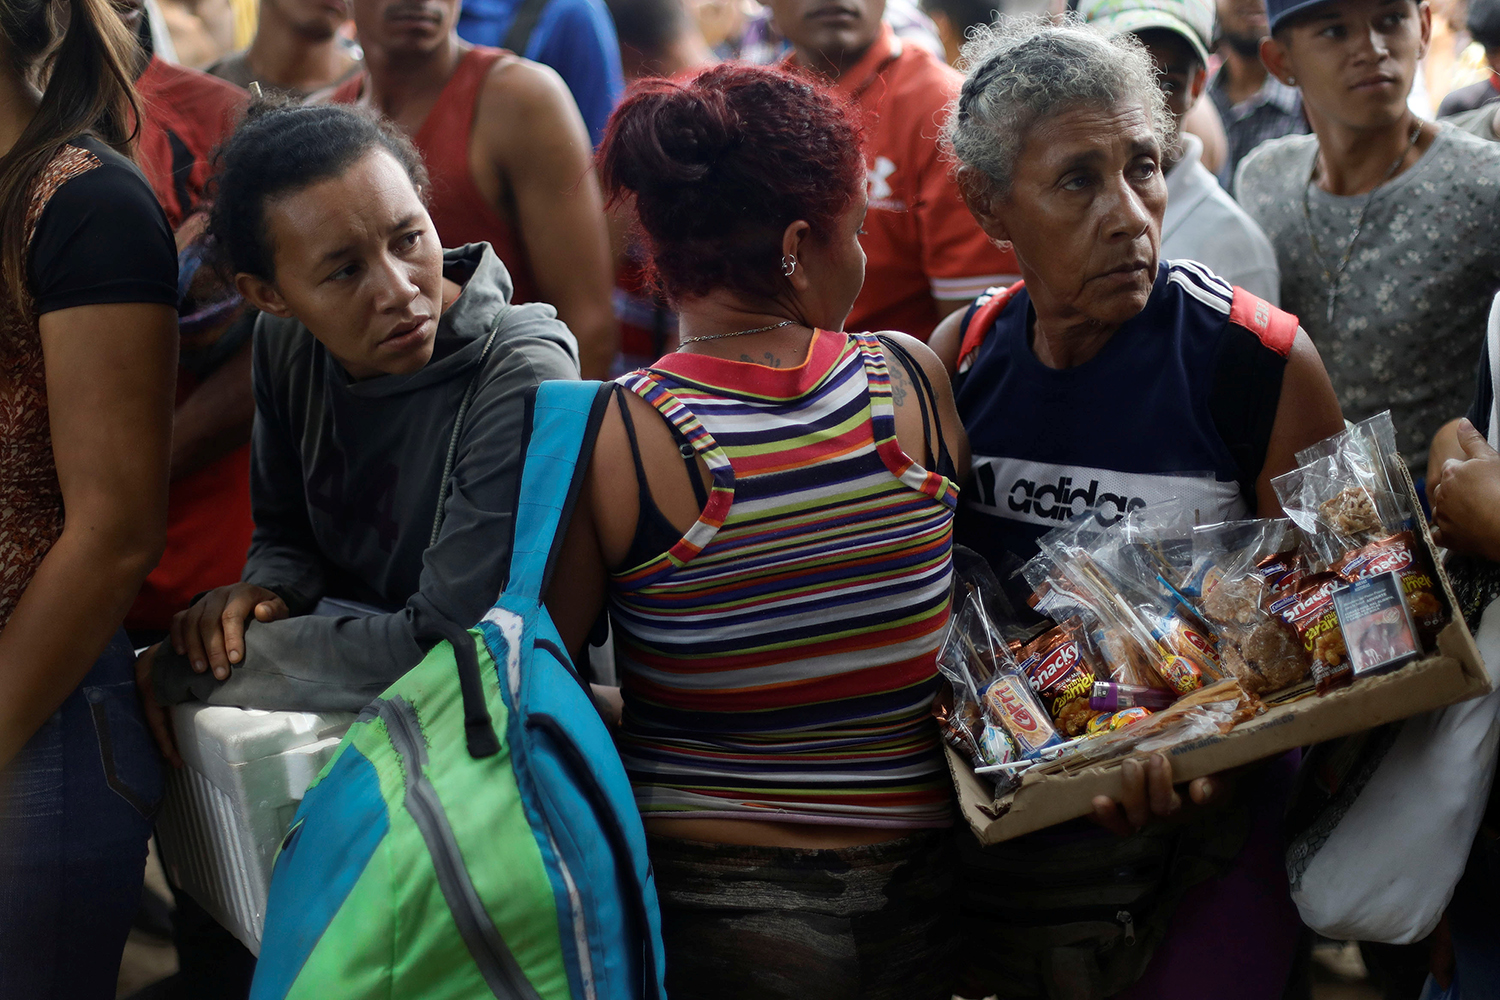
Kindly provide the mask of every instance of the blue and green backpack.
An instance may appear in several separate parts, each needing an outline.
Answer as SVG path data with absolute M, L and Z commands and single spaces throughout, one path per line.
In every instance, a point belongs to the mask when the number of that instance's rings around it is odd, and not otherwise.
M 300 805 L 275 864 L 252 1000 L 326 1000 L 330 998 L 500 998 L 520 1000 L 619 1000 L 664 997 L 660 919 L 641 819 L 611 738 L 541 601 L 604 411 L 608 388 L 592 382 L 547 382 L 529 399 L 524 463 L 508 584 L 477 627 L 436 626 L 444 640 L 363 711 Z

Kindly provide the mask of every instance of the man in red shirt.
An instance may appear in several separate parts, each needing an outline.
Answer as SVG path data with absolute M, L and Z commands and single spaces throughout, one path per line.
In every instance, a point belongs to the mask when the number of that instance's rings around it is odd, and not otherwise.
M 607 378 L 619 338 L 612 307 L 610 255 L 602 195 L 592 168 L 592 148 L 583 120 L 565 84 L 551 69 L 501 50 L 465 43 L 457 33 L 460 0 L 352 0 L 354 18 L 365 57 L 365 70 L 333 91 L 330 100 L 374 108 L 408 133 L 423 157 L 431 180 L 427 207 L 444 248 L 488 241 L 511 275 L 515 302 L 550 302 L 578 340 L 581 373 L 587 378 Z
M 898 330 L 925 340 L 942 317 L 971 302 L 989 286 L 1019 281 L 1014 255 L 992 244 L 966 209 L 937 139 L 947 106 L 958 97 L 963 77 L 924 49 L 903 43 L 882 20 L 886 0 L 768 0 L 776 27 L 795 47 L 787 61 L 830 78 L 834 87 L 859 109 L 865 131 L 869 207 L 862 244 L 868 257 L 865 285 L 845 326 L 850 330 Z
M 253 529 L 249 492 L 249 441 L 254 409 L 250 381 L 251 348 L 248 325 L 241 321 L 237 296 L 220 286 L 206 266 L 193 281 L 187 271 L 200 259 L 190 250 L 179 255 L 187 294 L 181 296 L 188 312 L 180 318 L 182 345 L 174 422 L 166 549 L 156 569 L 150 574 L 125 623 L 145 638 L 169 628 L 171 616 L 188 605 L 197 593 L 239 580 Z M 248 93 L 218 78 L 167 62 L 148 52 L 144 69 L 136 82 L 143 109 L 137 152 L 138 161 L 177 235 L 180 252 L 201 229 L 202 217 L 194 218 L 204 201 L 215 149 L 233 130 L 248 102 Z M 143 0 L 122 0 L 115 5 L 123 20 L 142 37 Z

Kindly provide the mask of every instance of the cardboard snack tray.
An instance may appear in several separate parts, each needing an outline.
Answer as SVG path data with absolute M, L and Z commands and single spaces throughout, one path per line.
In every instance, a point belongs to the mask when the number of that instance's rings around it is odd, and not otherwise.
M 1391 673 L 1362 678 L 1325 696 L 1313 695 L 1278 704 L 1224 734 L 1197 739 L 1162 751 L 1171 757 L 1175 779 L 1183 782 L 1243 765 L 1297 748 L 1347 735 L 1486 694 L 1491 687 L 1474 640 L 1459 614 L 1450 579 L 1438 559 L 1408 472 L 1401 466 L 1402 484 L 1417 518 L 1419 544 L 1431 559 L 1452 619 L 1439 635 L 1437 652 Z M 975 774 L 968 762 L 947 746 L 947 759 L 963 815 L 982 844 L 992 844 L 1091 813 L 1093 796 L 1121 797 L 1121 766 L 1126 757 L 1096 763 L 1075 770 L 1026 773 L 1019 788 L 999 797 L 989 779 Z

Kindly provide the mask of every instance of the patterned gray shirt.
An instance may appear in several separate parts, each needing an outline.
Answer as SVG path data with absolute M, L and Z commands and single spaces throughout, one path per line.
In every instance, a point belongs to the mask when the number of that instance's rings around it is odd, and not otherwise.
M 1238 170 L 1235 189 L 1246 212 L 1261 225 L 1276 251 L 1282 280 L 1281 307 L 1298 316 L 1320 352 L 1347 419 L 1358 420 L 1390 408 L 1403 455 L 1420 475 L 1432 436 L 1444 421 L 1462 414 L 1472 391 L 1474 363 L 1485 333 L 1488 307 L 1500 283 L 1500 144 L 1488 143 L 1443 123 L 1436 140 L 1416 164 L 1377 191 L 1339 287 L 1333 322 L 1328 321 L 1328 273 L 1337 271 L 1368 195 L 1334 196 L 1308 183 L 1318 145 L 1315 135 L 1289 136 L 1267 142 L 1247 157 Z M 1316 238 L 1321 264 L 1312 247 L 1309 229 Z

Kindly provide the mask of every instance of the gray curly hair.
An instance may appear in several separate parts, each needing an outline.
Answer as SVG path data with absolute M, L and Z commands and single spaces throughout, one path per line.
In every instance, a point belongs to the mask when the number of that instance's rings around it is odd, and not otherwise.
M 966 77 L 944 128 L 944 141 L 959 162 L 987 179 L 991 195 L 1002 196 L 1008 192 L 1027 134 L 1038 122 L 1079 106 L 1106 107 L 1137 101 L 1146 109 L 1164 152 L 1176 142 L 1176 125 L 1157 82 L 1157 67 L 1139 40 L 1132 33 L 1109 37 L 1074 16 L 1059 22 L 1036 16 L 1000 19 L 996 24 L 973 27 L 961 54 Z

